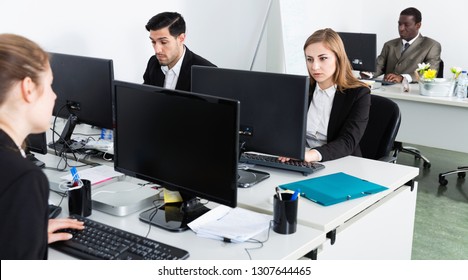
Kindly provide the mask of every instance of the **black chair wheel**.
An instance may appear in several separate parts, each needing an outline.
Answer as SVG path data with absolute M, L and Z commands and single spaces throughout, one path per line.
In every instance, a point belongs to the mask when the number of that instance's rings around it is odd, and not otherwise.
M 424 162 L 423 165 L 424 168 L 430 168 L 431 167 L 431 163 L 427 162 Z
M 445 186 L 449 183 L 448 182 L 445 178 L 446 177 L 439 177 L 439 184 L 443 186 Z
M 466 176 L 466 172 L 462 172 L 458 173 L 458 178 L 465 178 Z

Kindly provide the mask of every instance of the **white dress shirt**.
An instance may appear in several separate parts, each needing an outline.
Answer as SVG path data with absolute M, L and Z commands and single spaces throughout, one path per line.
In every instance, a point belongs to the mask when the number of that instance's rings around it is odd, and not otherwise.
M 416 37 L 409 41 L 407 41 L 403 39 L 402 40 L 402 52 L 406 43 L 409 43 L 410 47 L 411 45 L 420 35 L 418 32 L 418 35 Z M 406 81 L 407 79 L 408 83 L 411 83 L 412 81 L 412 79 L 410 74 L 402 74 L 400 75 L 404 77 L 402 78 L 406 78 Z
M 314 92 L 312 101 L 309 107 L 307 118 L 307 123 L 306 140 L 308 148 L 313 148 L 321 146 L 327 143 L 327 134 L 328 126 L 334 98 L 336 90 L 336 84 L 324 90 L 321 89 L 317 83 L 317 85 Z M 320 159 L 321 161 L 321 154 Z
M 185 55 L 185 46 L 183 54 L 176 64 L 170 69 L 166 66 L 161 66 L 161 69 L 165 75 L 164 86 L 164 88 L 171 89 L 175 89 L 176 87 L 181 68 L 182 63 Z

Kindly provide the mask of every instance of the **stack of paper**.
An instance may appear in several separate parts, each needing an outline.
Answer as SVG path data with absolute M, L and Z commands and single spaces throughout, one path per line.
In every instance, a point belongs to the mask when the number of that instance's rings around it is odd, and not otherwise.
M 93 186 L 103 183 L 116 178 L 124 176 L 122 173 L 115 171 L 113 167 L 105 165 L 98 166 L 78 171 L 80 179 L 86 179 L 90 181 Z M 64 180 L 70 181 L 72 180 L 72 174 L 60 177 Z
M 252 211 L 239 208 L 232 208 L 222 205 L 211 210 L 187 225 L 200 236 L 220 240 L 224 240 L 228 242 L 243 242 L 251 238 L 268 229 L 272 216 L 258 213 Z

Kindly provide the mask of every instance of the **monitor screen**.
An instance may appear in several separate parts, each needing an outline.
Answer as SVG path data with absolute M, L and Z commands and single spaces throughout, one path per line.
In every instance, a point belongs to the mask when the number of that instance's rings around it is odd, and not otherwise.
M 44 132 L 45 133 L 33 134 L 29 134 L 27 138 L 25 139 L 26 147 L 27 152 L 34 152 L 42 154 L 47 154 L 47 146 L 46 133 Z
M 43 154 L 47 154 L 47 145 L 46 134 L 44 131 L 43 133 L 35 134 L 29 134 L 25 140 L 26 150 L 25 148 L 26 156 L 27 158 L 37 166 L 43 168 L 41 167 L 45 167 L 45 163 L 37 159 L 33 153 L 32 152 Z
M 83 123 L 102 128 L 113 128 L 112 111 L 113 73 L 113 61 L 109 59 L 105 59 L 72 55 L 57 53 L 50 53 L 50 63 L 54 78 L 52 87 L 57 95 L 56 101 L 53 112 L 54 115 L 62 118 L 68 118 L 68 122 L 62 134 L 61 142 L 65 141 L 70 142 L 70 138 L 76 123 Z
M 240 126 L 240 140 L 246 150 L 279 156 L 283 156 L 302 160 L 304 159 L 306 126 L 306 119 L 308 104 L 309 78 L 305 76 L 251 71 L 198 66 L 192 66 L 192 91 L 204 94 L 239 100 L 241 105 Z
M 338 32 L 343 42 L 345 49 L 353 70 L 360 71 L 364 71 L 375 72 L 376 68 L 376 59 L 377 55 L 376 53 L 377 43 L 376 34 L 358 33 Z
M 236 208 L 237 200 L 237 182 L 239 111 L 239 102 L 232 100 L 161 88 L 159 87 L 115 81 L 114 116 L 115 123 L 114 134 L 114 165 L 116 170 L 130 176 L 159 184 L 166 188 L 179 191 L 186 205 L 182 205 L 176 212 L 190 211 L 190 206 L 197 197 Z M 162 210 L 157 210 L 158 216 Z

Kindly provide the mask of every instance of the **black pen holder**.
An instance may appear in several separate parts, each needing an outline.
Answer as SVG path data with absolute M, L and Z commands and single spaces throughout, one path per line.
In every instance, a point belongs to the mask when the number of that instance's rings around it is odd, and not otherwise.
M 82 183 L 83 184 L 81 188 L 77 188 L 70 183 L 69 185 L 68 198 L 69 213 L 70 215 L 74 214 L 79 215 L 85 217 L 90 216 L 92 211 L 91 188 L 91 182 L 85 179 L 81 179 Z
M 298 198 L 291 200 L 293 194 L 289 193 L 281 193 L 281 201 L 278 197 L 278 195 L 274 195 L 273 200 L 273 230 L 278 233 L 283 234 L 291 234 L 296 232 L 297 222 L 298 202 Z

